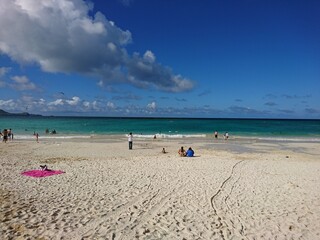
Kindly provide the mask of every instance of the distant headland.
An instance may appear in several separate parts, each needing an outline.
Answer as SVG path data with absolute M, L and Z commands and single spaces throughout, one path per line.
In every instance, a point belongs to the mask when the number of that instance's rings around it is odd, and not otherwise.
M 1 109 L 0 110 L 0 116 L 41 116 L 43 115 L 31 114 L 27 112 L 17 113 L 10 113 L 5 111 Z

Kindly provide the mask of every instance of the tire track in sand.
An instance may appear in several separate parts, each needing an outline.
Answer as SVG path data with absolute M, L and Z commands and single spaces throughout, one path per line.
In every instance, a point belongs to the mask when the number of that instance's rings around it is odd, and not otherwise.
M 245 226 L 240 216 L 235 213 L 232 209 L 228 203 L 228 200 L 231 199 L 231 195 L 241 177 L 241 169 L 236 171 L 245 160 L 241 160 L 233 165 L 229 176 L 224 180 L 219 188 L 215 194 L 211 198 L 211 206 L 214 212 L 218 217 L 222 227 L 224 222 L 227 229 L 224 229 L 226 234 L 223 234 L 223 228 L 220 232 L 222 239 L 225 239 L 225 235 L 226 235 L 235 236 L 248 239 L 246 238 L 244 230 L 245 230 Z

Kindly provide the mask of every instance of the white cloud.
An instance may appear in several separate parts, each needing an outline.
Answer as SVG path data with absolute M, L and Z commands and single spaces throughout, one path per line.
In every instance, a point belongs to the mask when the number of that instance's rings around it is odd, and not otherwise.
M 66 100 L 66 104 L 67 103 L 72 106 L 74 106 L 78 105 L 79 101 L 80 103 L 80 98 L 76 96 L 75 96 L 70 100 Z
M 193 88 L 194 84 L 191 80 L 184 78 L 180 75 L 174 75 L 172 71 L 169 67 L 165 67 L 155 62 L 150 61 L 152 58 L 155 59 L 155 55 L 148 53 L 142 58 L 136 52 L 128 63 L 128 80 L 134 85 L 141 88 L 148 88 L 151 86 L 155 86 L 159 89 L 164 91 L 173 92 L 181 92 L 189 90 Z
M 18 105 L 14 100 L 10 99 L 11 100 L 0 100 L 0 108 L 3 109 L 7 109 L 14 110 L 16 109 Z
M 92 108 L 95 110 L 99 110 L 100 108 L 99 107 L 99 103 L 97 101 L 93 101 L 92 104 Z
M 107 107 L 113 109 L 115 108 L 115 104 L 112 102 L 107 102 Z
M 29 80 L 26 76 L 15 76 L 10 79 L 14 82 L 13 84 L 9 84 L 13 89 L 21 91 L 31 90 L 35 90 L 36 89 L 36 85 Z
M 156 110 L 156 103 L 154 102 L 152 102 L 148 104 L 147 107 L 147 108 L 152 110 Z
M 147 61 L 148 62 L 152 63 L 155 62 L 156 59 L 154 54 L 149 50 L 147 51 L 146 51 L 143 57 L 143 59 Z
M 122 30 L 100 12 L 92 13 L 92 6 L 81 0 L 0 0 L 0 53 L 8 55 L 13 60 L 23 64 L 27 63 L 38 64 L 44 72 L 79 73 L 96 77 L 100 79 L 99 85 L 101 86 L 113 83 L 127 83 L 142 88 L 156 88 L 163 91 L 176 92 L 185 91 L 193 88 L 193 83 L 188 79 L 174 74 L 171 69 L 155 62 L 155 56 L 149 49 L 141 58 L 138 53 L 130 57 L 125 48 L 127 44 L 131 43 L 131 33 L 127 30 Z M 124 2 L 131 3 L 128 0 Z
M 44 105 L 46 102 L 46 100 L 42 98 L 40 98 L 38 102 L 38 104 Z
M 52 102 L 50 102 L 49 101 L 48 106 L 60 106 L 64 105 L 64 103 L 63 99 L 58 99 Z
M 25 95 L 21 97 L 21 100 L 26 103 L 29 103 L 33 101 L 33 97 L 31 96 L 25 96 Z
M 0 88 L 3 88 L 7 86 L 7 83 L 1 79 L 3 77 L 11 70 L 11 68 L 5 67 L 0 67 L 0 84 Z
M 7 74 L 11 69 L 12 68 L 6 67 L 0 67 L 0 77 L 1 77 Z
M 86 101 L 85 102 L 84 100 L 83 105 L 85 108 L 89 108 L 90 106 L 90 102 Z
M 8 55 L 13 59 L 21 63 L 27 62 L 39 64 L 44 71 L 51 72 L 73 72 L 92 73 L 94 69 L 103 69 L 103 64 L 110 66 L 117 66 L 125 53 L 121 50 L 120 46 L 131 42 L 131 35 L 129 31 L 124 31 L 109 22 L 102 14 L 98 12 L 92 17 L 88 15 L 90 8 L 83 0 L 48 0 L 44 1 L 40 0 L 20 0 L 12 1 L 0 0 L 0 43 L 0 51 Z M 117 51 L 111 52 L 106 46 L 107 43 L 113 43 L 117 47 Z

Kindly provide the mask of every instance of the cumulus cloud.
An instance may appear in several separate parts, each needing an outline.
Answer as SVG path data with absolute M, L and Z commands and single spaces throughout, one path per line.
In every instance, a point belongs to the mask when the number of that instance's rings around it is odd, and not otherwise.
M 6 82 L 2 80 L 2 76 L 3 77 L 12 69 L 10 68 L 4 67 L 0 67 L 0 88 L 6 87 L 7 85 L 7 83 Z
M 29 80 L 26 76 L 15 76 L 10 79 L 14 82 L 11 84 L 9 84 L 13 89 L 21 91 L 31 90 L 35 90 L 36 89 L 36 85 Z
M 193 88 L 193 81 L 173 73 L 171 69 L 156 62 L 156 57 L 150 50 L 146 51 L 142 57 L 137 53 L 130 57 L 125 48 L 132 40 L 130 32 L 117 27 L 115 23 L 109 20 L 100 12 L 94 13 L 91 5 L 82 0 L 10 0 L 0 0 L 0 53 L 8 55 L 13 60 L 22 64 L 30 63 L 39 65 L 44 72 L 79 73 L 96 77 L 100 80 L 99 85 L 101 86 L 113 83 L 126 83 L 141 88 L 156 88 L 163 91 L 178 92 L 189 90 Z
M 192 81 L 184 78 L 180 75 L 174 75 L 171 69 L 168 67 L 163 66 L 155 62 L 155 57 L 153 53 L 148 50 L 141 59 L 140 55 L 136 52 L 131 59 L 128 59 L 128 65 L 127 63 L 128 71 L 128 79 L 131 84 L 138 87 L 143 88 L 148 88 L 151 86 L 155 86 L 159 89 L 164 91 L 175 92 L 179 92 L 188 90 L 192 89 L 194 85 Z
M 154 54 L 149 50 L 147 50 L 144 55 L 143 58 L 146 62 L 150 62 L 151 63 L 155 62 L 156 59 Z
M 149 110 L 156 110 L 156 106 L 157 108 L 156 103 L 157 102 L 152 102 L 148 104 L 147 107 Z
M 64 100 L 62 99 L 58 99 L 54 101 L 48 103 L 48 106 L 55 106 L 64 105 Z
M 75 96 L 70 100 L 66 100 L 66 104 L 67 103 L 72 106 L 75 106 L 79 104 L 80 100 L 80 98 L 76 96 Z
M 107 107 L 113 109 L 115 108 L 115 104 L 112 102 L 107 102 Z
M 86 101 L 85 102 L 84 100 L 83 105 L 85 108 L 89 108 L 90 106 L 90 102 Z
M 99 107 L 99 103 L 97 101 L 93 101 L 92 104 L 92 108 L 95 110 L 99 110 L 100 108 Z
M 0 77 L 1 77 L 7 74 L 11 69 L 12 68 L 4 67 L 0 67 Z
M 48 103 L 48 106 L 62 106 L 66 105 L 71 106 L 77 106 L 81 103 L 81 99 L 79 97 L 75 96 L 70 99 L 60 99 L 62 98 L 57 99 L 54 101 Z M 84 106 L 89 105 L 84 102 L 83 103 L 82 105 Z
M 8 109 L 12 110 L 17 109 L 15 108 L 19 105 L 13 100 L 12 99 L 8 100 L 0 100 L 0 108 L 3 109 Z

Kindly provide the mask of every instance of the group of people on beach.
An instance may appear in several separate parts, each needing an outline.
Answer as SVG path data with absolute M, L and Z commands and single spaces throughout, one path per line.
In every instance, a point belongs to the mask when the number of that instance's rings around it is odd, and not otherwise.
M 185 150 L 183 146 L 181 146 L 181 147 L 178 151 L 179 156 L 184 157 L 193 157 L 194 155 L 194 151 L 190 146 L 187 151 Z M 133 136 L 131 131 L 127 136 L 128 137 L 129 149 L 130 150 L 132 150 L 133 144 Z M 223 135 L 225 140 L 228 140 L 229 136 L 229 133 L 227 132 L 226 131 L 224 135 Z M 214 138 L 217 139 L 218 139 L 218 131 L 215 131 L 214 134 Z M 167 153 L 164 147 L 162 150 L 162 153 Z M 154 139 L 156 139 L 156 135 L 154 135 Z
M 179 156 L 184 157 L 193 157 L 194 155 L 194 151 L 190 146 L 186 152 L 183 146 L 181 146 L 181 147 L 178 151 Z
M 229 133 L 227 132 L 226 131 L 224 135 L 223 135 L 225 140 L 228 140 L 229 137 Z M 215 139 L 218 139 L 218 131 L 215 131 L 214 134 Z
M 181 146 L 181 147 L 178 151 L 179 156 L 184 157 L 193 157 L 194 155 L 194 151 L 190 146 L 187 151 L 185 150 L 183 146 Z M 127 136 L 128 137 L 129 149 L 130 150 L 132 150 L 133 144 L 133 136 L 131 131 Z M 229 136 L 229 133 L 227 132 L 225 132 L 224 135 L 223 134 L 225 140 L 228 140 Z M 218 139 L 218 131 L 215 131 L 214 134 L 214 138 L 217 139 Z M 164 147 L 162 150 L 162 153 L 167 153 Z M 154 139 L 156 139 L 156 135 L 154 135 Z
M 55 129 L 51 131 L 49 131 L 48 127 L 45 131 L 46 134 L 50 134 L 48 133 L 52 134 L 56 134 L 57 133 Z
M 13 140 L 14 136 L 11 128 L 9 129 L 4 129 L 2 132 L 0 129 L 0 135 L 5 143 L 9 140 Z
M 181 147 L 178 151 L 179 156 L 184 157 L 193 157 L 194 155 L 194 151 L 190 146 L 187 151 L 185 151 L 183 146 L 181 146 Z M 127 136 L 128 138 L 129 150 L 132 150 L 133 144 L 133 135 L 131 131 Z M 164 147 L 162 150 L 162 153 L 167 153 Z

